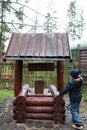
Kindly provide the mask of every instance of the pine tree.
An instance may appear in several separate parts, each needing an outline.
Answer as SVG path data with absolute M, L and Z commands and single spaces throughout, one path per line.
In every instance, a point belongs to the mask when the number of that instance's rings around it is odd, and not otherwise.
M 78 39 L 80 39 L 82 37 L 82 33 L 84 28 L 85 23 L 84 25 L 83 11 L 81 9 L 80 14 L 77 9 L 76 0 L 75 0 L 71 2 L 70 3 L 69 8 L 67 12 L 68 12 L 68 20 L 69 18 L 68 27 L 68 32 L 69 32 L 71 37 L 73 40 Z
M 45 17 L 44 28 L 45 31 L 49 33 L 49 32 L 53 32 L 53 31 L 57 30 L 57 24 L 56 20 L 57 22 L 57 17 L 54 16 L 56 16 L 56 12 L 57 12 L 54 7 L 53 0 L 51 0 L 48 4 L 48 11 Z
M 20 0 L 16 0 L 16 2 L 14 2 L 11 0 L 1 0 L 0 3 L 0 13 L 1 11 L 0 17 L 1 21 L 0 19 L 0 55 L 4 50 L 5 45 L 4 43 L 8 40 L 9 36 L 9 34 L 15 30 L 18 31 L 18 30 L 23 28 L 24 24 L 23 26 L 24 16 L 23 10 L 24 12 L 24 6 L 20 3 L 18 3 L 22 1 Z M 13 20 L 9 22 L 9 16 L 12 16 L 13 18 Z M 19 23 L 15 23 L 15 18 L 18 18 L 16 19 L 20 22 Z M 17 10 L 15 7 L 16 7 L 15 5 L 16 5 L 20 5 L 18 6 L 17 6 Z M 24 0 L 24 2 L 29 2 L 26 0 Z M 12 6 L 13 3 L 14 5 L 15 6 Z M 8 22 L 5 21 L 8 20 Z

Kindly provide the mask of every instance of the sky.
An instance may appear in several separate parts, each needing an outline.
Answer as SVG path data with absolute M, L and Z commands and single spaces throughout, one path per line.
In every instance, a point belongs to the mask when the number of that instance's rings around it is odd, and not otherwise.
M 58 30 L 56 30 L 57 32 L 61 31 L 62 32 L 67 31 L 65 30 L 68 17 L 67 16 L 67 11 L 69 7 L 69 4 L 71 0 L 30 0 L 30 1 L 27 5 L 29 8 L 26 7 L 25 10 L 25 15 L 28 16 L 28 19 L 25 20 L 25 24 L 34 25 L 34 22 L 36 17 L 36 13 L 35 11 L 39 12 L 38 16 L 37 14 L 37 18 L 39 21 L 39 25 L 42 26 L 43 26 L 44 17 L 45 17 L 47 12 L 48 12 L 49 9 L 47 8 L 48 6 L 49 1 L 53 1 L 51 5 L 52 5 L 52 9 L 53 7 L 57 12 L 55 16 L 55 17 L 59 18 L 55 21 L 57 21 Z M 78 10 L 81 10 L 82 8 L 85 22 L 86 26 L 85 24 L 85 28 L 82 39 L 86 39 L 84 40 L 87 41 L 87 9 L 86 2 L 87 0 L 76 0 Z M 25 26 L 24 30 L 21 30 L 21 32 L 27 32 L 28 30 L 28 26 Z M 24 0 L 21 0 L 21 2 L 22 4 Z M 42 32 L 41 27 L 39 31 Z M 17 22 L 16 20 L 15 18 L 15 22 Z M 16 8 L 18 7 L 16 6 L 15 6 Z M 10 16 L 11 18 L 13 17 L 11 16 Z M 85 42 L 86 43 L 87 45 L 87 42 Z M 14 1 L 16 0 L 12 0 Z M 30 19 L 32 20 L 29 20 Z
M 58 22 L 58 31 L 63 31 L 64 33 L 66 25 L 68 17 L 67 16 L 67 11 L 69 7 L 69 4 L 71 0 L 53 0 L 52 6 L 54 7 L 57 12 Z M 87 9 L 86 0 L 76 0 L 78 11 L 79 11 L 83 10 L 83 14 L 85 25 L 85 27 L 82 38 L 80 40 L 70 41 L 70 47 L 73 51 L 73 49 L 77 49 L 78 48 L 78 44 L 79 44 L 81 48 L 86 47 L 87 47 Z M 37 4 L 38 6 L 38 12 L 39 12 L 44 15 L 46 15 L 47 11 L 47 8 L 49 0 L 31 0 L 31 3 L 30 1 L 29 6 L 35 10 L 37 10 Z M 41 22 L 42 21 L 43 21 L 42 17 L 39 17 Z
M 55 12 L 55 17 L 57 18 L 56 20 L 57 24 L 56 22 L 58 29 L 58 31 L 67 31 L 65 30 L 68 19 L 67 15 L 67 11 L 69 8 L 69 4 L 71 0 L 29 0 L 30 2 L 26 5 L 30 8 L 25 7 L 24 14 L 25 12 L 25 15 L 29 18 L 26 18 L 25 23 L 26 24 L 30 25 L 34 25 L 35 24 L 34 20 L 35 22 L 36 18 L 37 17 L 40 26 L 43 26 L 44 20 L 45 22 L 45 17 L 47 13 L 49 10 L 50 9 L 46 7 L 48 7 L 48 3 L 51 1 L 52 4 L 51 5 L 53 9 L 56 9 L 54 10 L 58 12 L 56 14 Z M 85 23 L 87 23 L 87 15 L 87 11 L 86 0 L 76 0 L 78 9 L 79 10 L 81 11 L 82 8 L 84 16 L 85 22 Z M 29 27 L 29 26 L 24 26 L 26 27 L 22 30 L 20 31 L 27 32 Z M 86 25 L 85 29 L 84 34 L 85 35 L 87 31 L 87 24 Z M 19 0 L 21 1 L 19 2 L 24 4 L 24 0 Z M 35 11 L 39 12 L 39 13 L 36 17 L 36 13 Z M 16 20 L 18 19 L 17 18 L 16 17 L 15 22 L 20 22 Z M 42 31 L 40 27 L 38 31 Z M 17 5 L 15 5 L 15 6 L 17 10 Z M 12 18 L 12 16 L 9 17 Z M 12 0 L 15 1 L 17 0 Z M 52 15 L 52 10 L 51 13 Z
M 58 12 L 56 14 L 55 12 L 55 17 L 59 18 L 56 20 L 58 23 L 58 30 L 64 30 L 62 26 L 66 23 L 66 19 L 67 19 L 66 15 L 66 11 L 68 6 L 68 2 L 69 4 L 68 0 L 67 1 L 67 2 L 63 0 L 61 0 L 61 2 L 58 0 L 53 0 L 52 5 L 51 5 L 53 9 L 54 9 Z M 37 15 L 37 19 L 39 20 L 39 24 L 42 25 L 43 21 L 45 21 L 45 19 L 44 19 L 46 15 L 49 10 L 47 7 L 48 7 L 48 4 L 50 0 L 30 0 L 29 4 L 27 5 L 30 7 L 40 13 L 42 15 Z M 30 13 L 29 14 L 29 18 L 30 17 L 35 20 L 36 16 L 35 12 L 31 11 L 33 10 L 27 10 L 26 8 L 26 14 Z M 28 22 L 27 20 L 26 23 Z
M 40 13 L 44 15 L 46 15 L 47 11 L 48 3 L 49 1 L 53 1 L 52 5 L 55 9 L 57 12 L 58 22 L 59 28 L 58 29 L 63 31 L 65 28 L 65 27 L 67 20 L 67 12 L 69 5 L 69 4 L 71 0 L 30 0 L 29 4 L 27 5 L 30 7 L 35 10 L 36 10 Z M 86 0 L 76 0 L 77 4 L 78 10 L 81 10 L 82 8 L 83 12 L 85 21 L 85 23 L 87 23 L 87 11 Z M 32 18 L 35 18 L 36 17 L 34 12 L 32 10 L 30 14 L 29 12 L 29 16 Z M 40 25 L 41 24 L 43 20 L 43 17 L 39 15 L 38 14 L 38 19 L 40 19 L 39 23 L 40 21 Z M 85 30 L 86 28 L 85 33 L 87 30 L 87 24 L 86 25 L 86 27 Z M 38 6 L 38 11 L 37 8 L 37 4 Z M 31 14 L 33 15 L 30 15 Z

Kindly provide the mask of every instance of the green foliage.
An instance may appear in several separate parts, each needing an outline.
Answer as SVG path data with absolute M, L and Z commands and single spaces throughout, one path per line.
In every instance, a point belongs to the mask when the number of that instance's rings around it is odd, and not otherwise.
M 11 0 L 7 0 L 7 1 L 2 0 L 2 5 L 3 11 L 7 11 L 5 10 L 10 11 L 10 8 Z
M 1 21 L 0 28 L 0 33 L 1 31 L 0 36 L 0 46 L 3 44 L 6 44 L 4 43 L 8 40 L 9 36 L 10 32 L 11 34 L 11 30 L 13 33 L 14 30 L 18 31 L 18 29 L 22 29 L 24 27 L 23 24 L 24 18 L 23 20 L 24 12 L 23 14 L 24 8 L 24 7 L 21 3 L 17 3 L 21 1 L 17 0 L 18 1 L 14 2 L 11 0 L 6 0 L 8 1 L 3 0 L 1 1 L 0 2 L 0 13 L 1 11 L 0 16 Z M 9 14 L 11 14 L 14 19 L 12 19 L 12 23 L 8 22 L 5 21 L 9 21 L 8 13 Z M 16 23 L 15 26 L 13 23 L 15 18 L 18 18 L 19 22 L 18 27 Z M 19 8 L 16 9 L 14 5 L 12 8 L 12 6 L 13 2 L 15 6 L 15 4 L 19 5 L 17 7 Z M 0 47 L 0 53 L 1 52 L 3 52 L 2 47 Z M 28 1 L 29 0 L 25 0 L 23 1 L 27 3 Z
M 4 99 L 8 98 L 12 98 L 14 96 L 14 92 L 11 90 L 0 90 L 0 101 L 1 103 Z
M 0 47 L 0 54 L 4 52 L 4 49 L 5 45 L 3 43 Z
M 87 102 L 87 96 L 86 95 L 84 96 L 83 94 L 83 101 Z
M 0 67 L 1 72 L 0 79 L 0 89 L 3 90 L 4 89 L 13 90 L 14 82 L 14 77 L 13 79 L 14 75 L 14 64 L 10 64 L 6 63 L 8 64 L 4 63 L 2 64 L 1 62 Z M 6 76 L 7 75 L 11 76 L 11 77 L 7 79 Z
M 45 87 L 49 87 L 51 83 L 52 84 L 56 85 L 57 84 L 56 77 L 56 71 L 28 71 L 28 68 L 23 68 L 23 84 L 28 83 L 30 87 L 34 87 L 35 85 L 35 81 L 38 80 L 44 80 L 45 82 Z
M 87 102 L 87 85 L 83 85 L 83 98 L 82 96 L 83 101 Z
M 57 10 L 56 12 L 55 7 L 53 1 L 54 0 L 50 0 L 52 1 L 48 2 L 48 8 L 47 6 L 48 10 L 48 11 L 45 17 L 44 28 L 45 31 L 49 33 L 50 32 L 55 32 L 53 31 L 57 30 L 57 19 L 58 19 L 56 15 Z
M 4 33 L 8 32 L 7 33 L 10 32 L 10 28 L 7 26 L 8 25 L 4 23 L 3 26 L 3 32 L 6 32 Z M 4 39 L 3 38 L 3 40 L 4 40 Z
M 85 25 L 83 16 L 83 12 L 81 9 L 80 14 L 77 9 L 76 0 L 75 0 L 71 2 L 70 3 L 69 8 L 67 12 L 68 12 L 68 16 L 69 20 L 68 25 L 68 32 L 69 32 L 71 37 L 73 40 L 78 39 L 80 39 L 82 37 L 82 33 L 84 29 L 84 25 Z
M 78 50 L 71 50 L 73 62 L 77 62 L 78 60 Z
M 19 11 L 15 11 L 16 16 L 19 20 L 23 21 L 23 7 L 21 7 L 20 6 Z
M 45 17 L 46 20 L 44 24 L 44 30 L 46 30 L 49 34 L 49 32 L 53 32 L 57 27 L 56 28 L 56 24 L 53 20 L 54 18 L 50 15 L 52 14 L 48 13 L 47 14 Z
M 25 63 L 24 61 L 23 68 L 23 80 L 22 84 L 24 84 L 28 83 L 30 87 L 35 87 L 35 81 L 38 80 L 44 80 L 45 82 L 45 88 L 47 88 L 51 85 L 49 84 L 54 84 L 56 86 L 57 83 L 56 78 L 57 77 L 56 68 L 55 71 L 50 71 L 52 72 L 46 71 L 48 72 L 37 71 L 39 72 L 35 71 L 33 72 L 28 71 L 28 63 L 30 62 L 26 61 Z M 13 80 L 9 79 L 3 79 L 3 75 L 10 75 L 14 76 L 14 64 L 10 63 L 12 64 L 2 64 L 0 66 L 2 65 L 2 67 L 0 69 L 2 70 L 3 74 L 2 76 L 1 74 L 0 81 L 0 102 L 4 99 L 6 98 L 13 97 L 13 92 L 14 84 L 13 86 L 14 80 L 12 79 Z M 73 69 L 74 68 L 76 61 L 72 63 L 65 62 L 64 67 L 64 86 L 68 85 L 67 84 L 71 79 L 70 74 L 69 76 L 71 69 Z M 87 86 L 84 86 L 83 89 L 83 100 L 86 101 L 87 101 Z

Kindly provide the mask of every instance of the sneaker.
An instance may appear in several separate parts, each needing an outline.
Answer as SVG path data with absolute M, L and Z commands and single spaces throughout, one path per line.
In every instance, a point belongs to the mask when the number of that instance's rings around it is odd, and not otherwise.
M 83 129 L 83 125 L 80 125 L 72 124 L 72 128 L 78 129 L 79 130 Z

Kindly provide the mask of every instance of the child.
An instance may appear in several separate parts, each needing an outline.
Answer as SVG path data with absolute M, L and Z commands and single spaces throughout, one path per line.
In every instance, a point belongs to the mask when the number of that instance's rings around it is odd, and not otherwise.
M 72 116 L 72 118 L 73 122 L 72 127 L 78 129 L 82 129 L 83 128 L 83 124 L 80 118 L 79 114 L 79 110 L 80 104 L 82 97 L 82 89 L 83 79 L 81 75 L 80 76 L 81 71 L 77 69 L 72 70 L 70 73 L 70 77 L 71 75 L 72 79 L 65 88 L 61 91 L 60 91 L 59 95 L 61 95 L 61 96 L 67 93 L 68 92 L 69 92 L 70 104 L 70 109 Z

